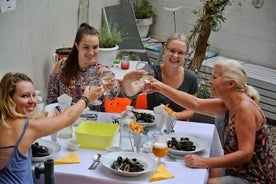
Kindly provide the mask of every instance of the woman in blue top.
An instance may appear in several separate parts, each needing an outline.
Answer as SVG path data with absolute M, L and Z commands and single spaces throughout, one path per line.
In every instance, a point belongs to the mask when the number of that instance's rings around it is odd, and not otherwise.
M 169 37 L 164 45 L 164 60 L 162 64 L 157 66 L 153 66 L 155 71 L 155 78 L 160 81 L 174 88 L 188 93 L 192 95 L 196 96 L 198 91 L 198 82 L 197 77 L 194 72 L 184 67 L 183 67 L 185 59 L 189 57 L 189 44 L 187 38 L 184 34 L 179 33 L 175 33 Z M 167 105 L 176 112 L 176 118 L 182 120 L 187 120 L 193 115 L 193 111 L 183 108 L 185 107 L 180 106 L 165 96 L 159 93 L 148 93 L 147 96 L 147 102 L 148 106 L 147 109 L 152 109 L 156 106 L 162 104 Z M 138 86 L 135 81 L 141 78 L 144 72 L 138 70 L 129 73 L 124 76 L 123 83 L 123 87 L 124 91 L 127 96 L 132 96 L 136 94 L 141 91 L 143 87 Z
M 91 89 L 87 87 L 79 101 L 67 109 L 61 114 L 54 117 L 45 117 L 38 119 L 33 119 L 37 103 L 35 91 L 32 80 L 24 74 L 18 73 L 6 73 L 3 77 L 0 83 L 0 131 L 0 183 L 32 184 L 33 180 L 31 166 L 32 156 L 31 147 L 34 141 L 39 138 L 53 133 L 72 124 L 82 113 L 89 103 L 94 101 L 101 96 L 104 91 L 102 87 Z

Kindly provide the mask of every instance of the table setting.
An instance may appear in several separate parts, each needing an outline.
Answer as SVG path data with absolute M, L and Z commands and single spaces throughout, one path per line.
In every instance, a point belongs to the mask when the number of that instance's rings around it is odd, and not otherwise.
M 56 142 L 52 141 L 50 136 L 44 137 L 38 140 L 43 143 L 51 140 L 51 144 L 46 144 L 50 149 L 51 154 L 47 157 L 33 160 L 33 170 L 37 164 L 42 163 L 47 159 L 53 159 L 55 176 L 56 183 L 141 183 L 153 182 L 160 183 L 206 183 L 208 176 L 208 169 L 194 169 L 186 167 L 184 162 L 183 155 L 191 153 L 197 154 L 206 157 L 222 155 L 223 153 L 217 131 L 214 125 L 208 124 L 173 120 L 173 127 L 170 125 L 173 131 L 163 131 L 168 128 L 166 120 L 163 117 L 158 120 L 163 122 L 161 128 L 158 121 L 154 120 L 155 124 L 148 127 L 137 123 L 135 126 L 141 126 L 148 131 L 145 139 L 143 132 L 131 132 L 131 136 L 133 140 L 132 150 L 124 150 L 120 142 L 120 128 L 113 120 L 121 116 L 120 114 L 97 112 L 97 121 L 83 121 L 73 126 L 74 133 L 71 139 L 65 139 L 58 136 Z M 79 127 L 84 124 L 92 125 L 103 124 L 117 127 L 114 131 L 112 141 L 106 144 L 101 142 L 102 147 L 90 146 L 84 145 L 82 140 L 78 137 L 80 133 L 85 133 L 86 128 L 78 132 Z M 180 138 L 187 138 L 196 145 L 193 151 L 176 150 L 167 147 L 167 142 L 173 137 L 180 141 Z M 165 143 L 165 154 L 160 156 L 162 162 L 158 162 L 158 156 L 153 155 L 153 146 L 157 139 Z M 44 177 L 34 178 L 34 183 L 40 184 L 44 182 Z M 69 148 L 69 142 L 80 142 L 77 147 Z M 98 134 L 97 137 L 89 139 L 91 143 L 100 142 Z M 164 111 L 154 111 L 150 114 L 164 114 Z M 119 169 L 118 163 L 123 166 Z M 137 172 L 137 168 L 143 168 Z M 135 171 L 129 172 L 132 168 Z M 122 165 L 122 161 L 127 162 Z M 109 129 L 105 126 L 104 130 Z

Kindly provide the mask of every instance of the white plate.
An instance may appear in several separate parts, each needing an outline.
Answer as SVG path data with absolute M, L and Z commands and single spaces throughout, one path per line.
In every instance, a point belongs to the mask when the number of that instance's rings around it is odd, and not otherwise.
M 132 152 L 122 152 L 118 151 L 120 152 L 112 152 L 104 154 L 100 159 L 100 163 L 106 168 L 112 172 L 119 175 L 123 176 L 127 176 L 130 177 L 142 175 L 153 171 L 155 170 L 157 166 L 157 162 L 148 156 Z M 118 156 L 124 157 L 122 158 L 128 157 L 129 159 L 136 158 L 138 162 L 140 162 L 143 166 L 144 164 L 144 171 L 138 172 L 125 172 L 118 170 L 112 169 L 111 167 L 112 163 L 116 160 Z
M 151 127 L 156 125 L 156 123 L 154 122 L 147 122 L 140 120 L 138 120 L 138 124 L 142 125 L 146 127 Z M 144 113 L 154 115 L 153 111 L 152 110 L 142 109 L 133 109 L 133 111 L 140 113 Z
M 47 140 L 39 139 L 38 140 L 34 141 L 39 143 L 39 145 L 42 145 L 47 147 L 50 154 L 48 156 L 40 157 L 32 157 L 32 161 L 34 162 L 38 162 L 45 161 L 45 160 L 53 158 L 53 156 L 61 150 L 61 149 L 60 145 L 55 142 Z
M 194 142 L 193 143 L 196 147 L 196 149 L 192 151 L 185 151 L 172 149 L 170 148 L 168 149 L 169 153 L 177 155 L 181 155 L 182 156 L 186 154 L 191 154 L 196 153 L 202 151 L 206 148 L 207 148 L 208 144 L 206 141 L 198 137 L 189 135 L 177 134 L 172 134 L 168 135 L 165 135 L 159 138 L 166 141 L 171 140 L 172 137 L 174 137 L 179 140 L 182 137 L 188 137 L 190 141 Z

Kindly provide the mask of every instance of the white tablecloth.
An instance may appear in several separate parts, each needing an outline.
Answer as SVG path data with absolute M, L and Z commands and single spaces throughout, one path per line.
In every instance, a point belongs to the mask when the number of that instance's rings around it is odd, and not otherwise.
M 98 184 L 141 183 L 150 183 L 149 179 L 152 174 L 153 173 L 149 173 L 141 176 L 135 177 L 125 177 L 116 175 L 111 172 L 105 168 L 100 164 L 96 170 L 88 170 L 88 167 L 91 165 L 93 156 L 96 153 L 100 153 L 105 154 L 105 150 L 79 149 L 77 153 L 82 163 L 78 164 L 56 165 L 54 167 L 55 175 L 55 179 L 57 184 L 68 184 L 75 183 L 82 184 L 89 183 Z M 189 122 L 177 121 L 174 129 L 176 133 L 182 133 L 186 135 L 191 135 L 196 136 L 207 141 L 208 143 L 208 147 L 198 154 L 202 156 L 207 157 L 213 156 L 222 155 L 223 153 L 218 134 L 214 124 L 197 123 Z M 173 161 L 166 157 L 164 160 L 167 168 L 171 173 L 175 175 L 175 178 L 171 179 L 157 181 L 153 183 L 171 183 L 169 184 L 177 183 L 202 184 L 206 183 L 208 176 L 208 169 L 193 169 L 186 167 L 183 161 Z M 58 139 L 58 141 L 61 145 L 61 151 L 55 155 L 53 159 L 57 159 L 67 155 L 71 152 L 67 148 L 66 143 L 69 139 Z M 98 121 L 108 121 L 111 114 L 103 113 L 99 113 Z M 44 183 L 44 175 L 41 175 L 39 180 L 35 179 L 35 184 L 40 184 Z M 50 139 L 47 136 L 46 139 Z M 150 153 L 149 156 L 153 156 Z

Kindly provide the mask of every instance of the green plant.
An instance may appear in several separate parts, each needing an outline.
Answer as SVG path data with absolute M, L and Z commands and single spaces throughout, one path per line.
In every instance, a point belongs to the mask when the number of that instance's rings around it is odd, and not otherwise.
M 208 41 L 210 35 L 212 31 L 219 31 L 222 22 L 225 22 L 226 18 L 223 15 L 226 6 L 228 5 L 232 5 L 232 2 L 237 1 L 240 6 L 244 0 L 200 0 L 203 6 L 199 9 L 198 10 L 194 10 L 193 13 L 199 17 L 196 21 L 190 36 L 189 39 L 190 42 L 195 49 L 195 53 L 192 61 L 189 67 L 189 68 L 197 73 L 199 70 L 205 58 L 205 54 L 208 46 L 209 46 Z
M 125 39 L 124 35 L 125 35 L 124 31 L 119 29 L 118 24 L 112 24 L 110 27 L 110 29 L 107 25 L 103 25 L 100 29 L 99 31 L 100 33 L 100 47 L 103 48 L 111 48 Z
M 156 15 L 154 11 L 152 6 L 148 0 L 143 0 L 141 5 L 139 6 L 136 2 L 134 5 L 134 10 L 136 19 L 144 19 L 152 17 L 156 17 Z

